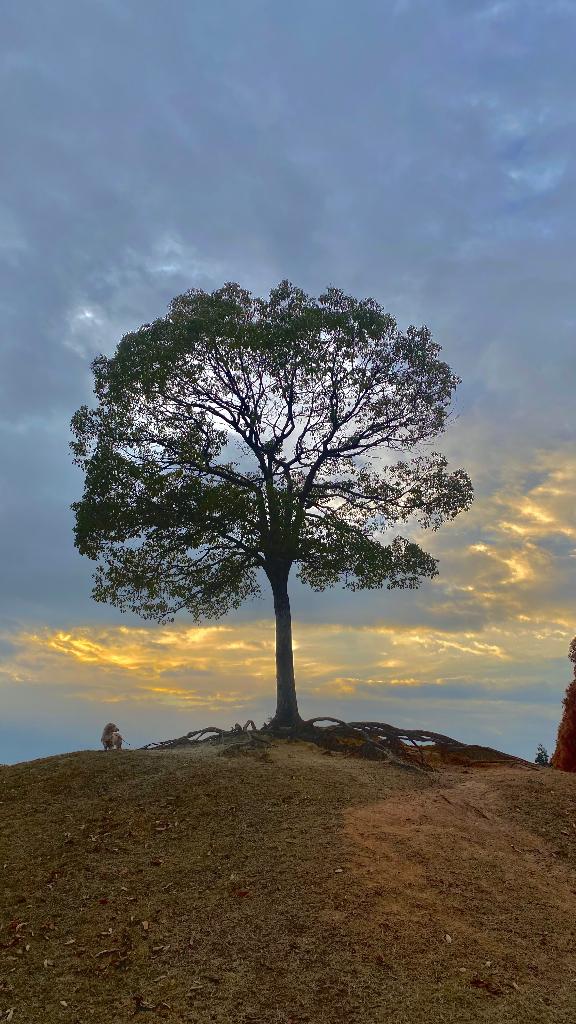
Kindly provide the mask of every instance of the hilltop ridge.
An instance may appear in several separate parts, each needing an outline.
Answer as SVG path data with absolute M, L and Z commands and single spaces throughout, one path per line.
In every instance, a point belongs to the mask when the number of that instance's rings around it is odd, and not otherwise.
M 254 1024 L 421 1022 L 522 1022 L 526 1024 L 572 1024 L 576 1016 L 576 779 L 561 772 L 497 766 L 444 768 L 430 775 L 408 773 L 386 765 L 325 753 L 310 744 L 277 741 L 268 752 L 239 754 L 207 747 L 202 751 L 77 752 L 1 768 L 0 851 L 4 884 L 0 901 L 0 1017 L 18 1024 L 124 1022 L 145 1014 L 152 1020 Z

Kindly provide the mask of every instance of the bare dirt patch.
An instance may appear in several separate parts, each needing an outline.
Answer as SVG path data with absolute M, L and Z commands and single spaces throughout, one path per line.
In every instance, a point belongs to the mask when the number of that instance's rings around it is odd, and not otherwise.
M 545 770 L 535 775 L 519 769 L 494 769 L 444 772 L 442 785 L 429 792 L 392 796 L 380 804 L 347 810 L 345 831 L 354 847 L 350 867 L 362 875 L 366 885 L 364 905 L 370 907 L 370 924 L 361 919 L 359 927 L 367 948 L 375 949 L 375 933 L 385 938 L 381 963 L 397 980 L 406 979 L 403 1009 L 406 1020 L 417 1019 L 423 1000 L 433 1020 L 573 1021 L 576 1013 L 576 884 L 575 866 L 576 824 L 567 829 L 556 811 L 545 810 L 559 798 L 574 806 L 576 779 Z M 536 832 L 543 816 L 554 832 L 545 837 Z M 562 852 L 548 841 L 559 832 L 565 844 Z
M 254 1024 L 421 1022 L 489 1021 L 570 1024 L 576 1019 L 576 962 L 573 954 L 576 868 L 569 815 L 576 804 L 576 779 L 558 772 L 511 769 L 444 770 L 435 776 L 417 776 L 382 764 L 327 755 L 311 744 L 279 742 L 268 753 L 233 756 L 214 747 L 192 752 L 82 752 L 0 769 L 0 868 L 4 881 L 0 903 L 0 1016 L 17 1024 L 150 1020 Z

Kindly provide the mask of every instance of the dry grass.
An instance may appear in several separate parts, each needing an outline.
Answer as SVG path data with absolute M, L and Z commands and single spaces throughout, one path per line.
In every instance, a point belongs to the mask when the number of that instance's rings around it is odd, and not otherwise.
M 214 747 L 198 753 L 82 752 L 0 769 L 0 862 L 4 883 L 0 909 L 0 1019 L 19 1024 L 122 1022 L 141 1019 L 226 1024 L 295 1024 L 299 1022 L 425 1024 L 492 1021 L 531 1024 L 572 1024 L 576 1018 L 576 961 L 573 950 L 576 903 L 576 778 L 561 773 L 507 768 L 445 769 L 434 777 L 413 775 L 375 763 L 323 755 L 315 746 L 277 742 L 268 756 L 220 756 Z

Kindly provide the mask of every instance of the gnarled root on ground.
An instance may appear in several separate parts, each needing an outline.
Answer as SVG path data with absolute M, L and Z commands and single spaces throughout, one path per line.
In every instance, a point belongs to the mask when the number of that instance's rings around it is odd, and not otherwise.
M 167 750 L 198 745 L 204 743 L 215 744 L 228 752 L 253 751 L 257 750 L 261 752 L 267 749 L 270 745 L 270 738 L 257 728 L 252 720 L 248 720 L 243 726 L 237 723 L 229 730 L 222 729 L 218 727 L 208 727 L 187 733 L 186 735 L 169 740 L 147 744 L 141 749 L 154 750 Z
M 218 727 L 206 727 L 171 740 L 148 744 L 142 749 L 167 750 L 206 743 L 217 746 L 227 753 L 265 751 L 274 739 L 301 740 L 314 743 L 329 752 L 336 752 L 348 756 L 379 760 L 413 771 L 433 771 L 438 764 L 484 764 L 508 762 L 534 767 L 531 763 L 494 749 L 467 744 L 446 735 L 427 730 L 413 730 L 401 729 L 382 722 L 348 722 L 328 716 L 324 716 L 300 721 L 294 726 L 282 726 L 273 720 L 258 729 L 251 719 L 242 726 L 238 722 L 229 731 Z

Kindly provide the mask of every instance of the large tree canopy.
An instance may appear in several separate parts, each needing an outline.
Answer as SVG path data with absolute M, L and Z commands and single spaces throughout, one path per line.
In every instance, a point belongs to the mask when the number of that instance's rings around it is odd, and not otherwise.
M 75 542 L 81 553 L 98 560 L 93 597 L 161 622 L 183 609 L 197 619 L 219 617 L 259 591 L 258 569 L 266 573 L 274 594 L 277 642 L 278 722 L 293 722 L 298 716 L 293 676 L 288 577 L 293 564 L 301 580 L 319 591 L 339 582 L 350 589 L 417 587 L 423 578 L 437 575 L 437 560 L 402 535 L 386 542 L 385 534 L 411 517 L 432 530 L 470 506 L 473 488 L 464 470 L 448 471 L 446 458 L 436 453 L 422 454 L 420 447 L 444 431 L 452 395 L 459 380 L 439 357 L 440 349 L 424 326 L 400 332 L 394 319 L 372 299 L 360 301 L 332 287 L 316 300 L 284 281 L 264 300 L 231 283 L 210 294 L 197 289 L 173 299 L 167 315 L 123 337 L 113 358 L 99 357 L 93 362 L 97 407 L 82 407 L 73 418 L 75 460 L 85 472 L 84 496 L 76 505 Z M 388 451 L 417 452 L 410 460 L 391 461 Z

